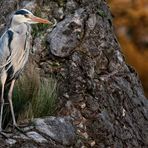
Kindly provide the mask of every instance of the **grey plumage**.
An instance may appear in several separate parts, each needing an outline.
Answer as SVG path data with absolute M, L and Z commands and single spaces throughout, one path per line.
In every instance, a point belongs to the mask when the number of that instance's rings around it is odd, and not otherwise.
M 29 52 L 30 46 L 30 37 L 31 39 L 30 30 L 30 26 L 27 24 L 21 24 L 20 26 L 13 29 L 14 28 L 9 28 L 2 37 L 1 39 L 0 37 L 0 71 L 2 76 L 4 70 L 7 74 L 7 81 L 11 81 L 12 79 L 17 78 L 20 72 L 21 72 L 25 65 L 28 59 Z
M 0 109 L 0 133 L 2 130 L 2 120 L 4 101 L 4 96 L 5 86 L 8 82 L 10 84 L 10 88 L 8 94 L 8 99 L 12 116 L 13 124 L 15 127 L 17 126 L 14 114 L 12 102 L 12 94 L 15 81 L 19 76 L 19 75 L 22 71 L 28 59 L 30 46 L 31 35 L 31 31 L 30 24 L 43 23 L 49 23 L 49 21 L 47 20 L 36 17 L 29 11 L 25 9 L 21 9 L 21 10 L 16 11 L 13 16 L 11 21 L 10 28 L 1 36 L 0 41 L 0 75 L 2 87 L 1 92 L 0 104 L 1 102 Z

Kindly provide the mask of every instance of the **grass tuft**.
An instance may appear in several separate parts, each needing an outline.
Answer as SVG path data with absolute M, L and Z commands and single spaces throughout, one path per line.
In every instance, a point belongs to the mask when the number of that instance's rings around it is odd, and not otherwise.
M 51 76 L 50 76 L 47 78 L 40 78 L 39 74 L 38 74 L 34 72 L 33 74 L 29 75 L 26 74 L 21 77 L 16 83 L 13 94 L 13 98 L 14 110 L 17 121 L 18 122 L 22 122 L 25 120 L 31 120 L 29 119 L 40 117 L 53 115 L 54 111 L 55 111 L 57 94 L 57 81 Z M 11 120 L 11 115 L 10 111 L 9 106 L 6 106 L 4 116 L 4 123 L 7 124 L 9 120 L 10 122 Z

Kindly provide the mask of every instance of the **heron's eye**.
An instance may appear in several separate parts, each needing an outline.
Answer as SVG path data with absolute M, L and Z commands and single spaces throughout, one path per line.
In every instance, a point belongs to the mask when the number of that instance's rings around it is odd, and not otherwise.
M 29 18 L 29 15 L 25 14 L 24 16 L 27 18 Z

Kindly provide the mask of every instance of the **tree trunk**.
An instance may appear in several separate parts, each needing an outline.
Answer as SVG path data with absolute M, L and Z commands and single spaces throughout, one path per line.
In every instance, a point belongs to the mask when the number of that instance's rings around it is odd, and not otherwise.
M 100 148 L 107 147 L 112 147 L 119 148 L 123 147 L 127 148 L 140 147 L 144 147 L 148 144 L 147 133 L 148 116 L 147 112 L 148 102 L 144 96 L 141 84 L 135 70 L 126 64 L 123 56 L 120 50 L 120 46 L 114 34 L 111 14 L 105 0 L 86 0 L 80 1 L 74 0 L 76 1 L 71 1 L 67 4 L 67 12 L 69 13 L 65 19 L 58 23 L 54 30 L 49 34 L 48 39 L 51 53 L 62 58 L 60 59 L 62 67 L 59 76 L 62 76 L 61 79 L 59 101 L 60 102 L 58 115 L 68 115 L 73 118 L 73 122 L 77 128 L 77 133 L 81 142 L 77 141 L 78 148 L 84 145 L 88 147 L 92 146 Z M 68 6 L 72 6 L 72 2 L 74 5 L 72 12 L 68 8 Z
M 148 102 L 144 95 L 140 81 L 135 71 L 131 67 L 126 64 L 123 56 L 120 50 L 120 46 L 114 34 L 111 14 L 105 0 L 58 0 L 49 2 L 49 1 L 44 0 L 37 3 L 43 9 L 46 7 L 50 7 L 52 12 L 53 17 L 57 19 L 57 24 L 47 36 L 48 48 L 50 53 L 48 59 L 51 61 L 58 62 L 58 71 L 54 71 L 54 67 L 50 67 L 53 74 L 57 77 L 59 84 L 59 91 L 57 116 L 67 116 L 72 119 L 73 126 L 75 127 L 77 136 L 74 142 L 68 146 L 79 148 L 89 147 L 104 148 L 108 147 L 119 148 L 147 147 L 148 143 L 148 132 L 147 134 L 148 116 L 147 112 L 148 106 Z M 61 8 L 63 8 L 63 12 L 61 12 Z

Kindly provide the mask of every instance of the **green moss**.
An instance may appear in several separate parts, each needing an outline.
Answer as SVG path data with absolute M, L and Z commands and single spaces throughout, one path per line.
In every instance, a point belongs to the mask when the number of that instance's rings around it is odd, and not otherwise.
M 98 9 L 97 12 L 97 14 L 101 16 L 102 17 L 107 17 L 106 13 L 102 10 Z

